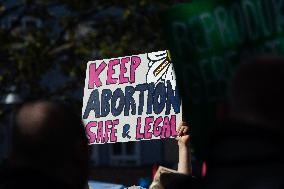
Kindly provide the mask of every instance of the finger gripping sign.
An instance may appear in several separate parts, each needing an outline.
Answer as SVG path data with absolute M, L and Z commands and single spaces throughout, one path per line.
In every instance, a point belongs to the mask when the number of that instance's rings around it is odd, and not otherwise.
M 110 59 L 91 61 L 88 62 L 87 66 L 84 93 L 83 101 L 82 116 L 85 126 L 87 136 L 89 140 L 89 144 L 97 144 L 159 139 L 176 137 L 176 132 L 177 124 L 182 120 L 181 111 L 181 102 L 176 85 L 175 76 L 169 52 L 167 51 L 160 51 L 150 53 Z

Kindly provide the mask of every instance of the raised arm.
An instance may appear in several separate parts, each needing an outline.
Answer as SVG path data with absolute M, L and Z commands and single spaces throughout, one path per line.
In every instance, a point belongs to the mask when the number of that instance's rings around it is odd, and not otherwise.
M 190 145 L 189 127 L 187 126 L 186 122 L 182 122 L 179 126 L 177 131 L 178 135 L 177 139 L 178 139 L 179 154 L 178 171 L 180 173 L 188 175 L 192 174 L 191 158 Z

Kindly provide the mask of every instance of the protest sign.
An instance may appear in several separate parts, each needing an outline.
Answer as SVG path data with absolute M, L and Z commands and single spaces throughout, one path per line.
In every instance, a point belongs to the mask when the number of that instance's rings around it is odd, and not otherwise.
M 96 144 L 122 142 L 157 139 L 176 137 L 176 132 L 177 124 L 182 120 L 181 111 L 181 103 L 177 89 L 176 82 L 170 55 L 168 51 L 160 51 L 156 52 L 103 60 L 89 61 L 87 67 L 83 100 L 82 117 L 85 124 L 86 131 L 90 144 Z
M 238 64 L 250 56 L 266 53 L 283 54 L 284 48 L 284 40 L 283 36 L 284 28 L 284 4 L 282 0 L 237 0 L 233 1 L 219 0 L 199 0 L 191 3 L 181 4 L 170 9 L 162 14 L 162 18 L 164 26 L 164 32 L 173 58 L 177 79 L 185 110 L 184 114 L 186 118 L 190 117 L 192 136 L 192 141 L 197 156 L 203 157 L 207 149 L 205 148 L 208 135 L 215 127 L 218 120 L 222 119 L 223 110 L 228 98 L 228 91 L 233 73 Z

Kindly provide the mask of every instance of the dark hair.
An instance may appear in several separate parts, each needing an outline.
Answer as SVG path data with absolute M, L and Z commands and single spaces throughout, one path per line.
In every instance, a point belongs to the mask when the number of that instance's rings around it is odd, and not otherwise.
M 83 145 L 87 145 L 88 142 L 85 133 L 84 126 L 80 117 L 73 110 L 68 104 L 58 101 L 52 101 L 38 100 L 28 102 L 21 105 L 16 112 L 16 118 L 14 119 L 13 140 L 13 148 L 19 152 L 30 155 L 44 149 L 45 151 L 52 150 L 53 152 L 58 148 L 62 147 L 64 144 L 64 149 L 58 149 L 59 150 L 66 150 L 74 146 L 79 140 Z M 35 138 L 28 137 L 22 134 L 22 126 L 17 117 L 22 109 L 26 106 L 32 104 L 39 104 L 41 103 L 50 106 L 47 111 L 47 118 L 40 124 L 46 124 L 42 131 L 35 134 L 39 136 L 32 136 Z M 53 124 L 53 126 L 46 126 L 49 124 Z M 25 119 L 29 119 L 28 117 Z
M 14 124 L 13 133 L 12 159 L 16 159 L 16 162 L 24 162 L 28 170 L 34 169 L 35 170 L 69 183 L 72 187 L 79 188 L 83 188 L 87 182 L 88 175 L 89 155 L 90 151 L 89 150 L 88 142 L 82 120 L 79 114 L 76 114 L 68 104 L 57 101 L 36 100 L 25 103 L 17 110 Z
M 199 185 L 197 179 L 189 175 L 187 175 L 176 173 L 162 173 L 160 179 L 164 189 L 184 189 L 197 188 L 195 187 Z

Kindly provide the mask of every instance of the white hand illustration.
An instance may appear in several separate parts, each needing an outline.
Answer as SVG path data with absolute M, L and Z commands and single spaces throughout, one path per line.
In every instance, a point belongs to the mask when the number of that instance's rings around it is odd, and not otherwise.
M 147 83 L 151 83 L 152 82 L 156 83 L 160 81 L 167 82 L 165 81 L 170 81 L 172 85 L 172 86 L 174 90 L 176 86 L 176 82 L 175 73 L 169 55 L 167 51 L 157 51 L 159 52 L 148 53 L 147 55 L 149 62 L 148 64 L 149 68 L 146 78 Z

